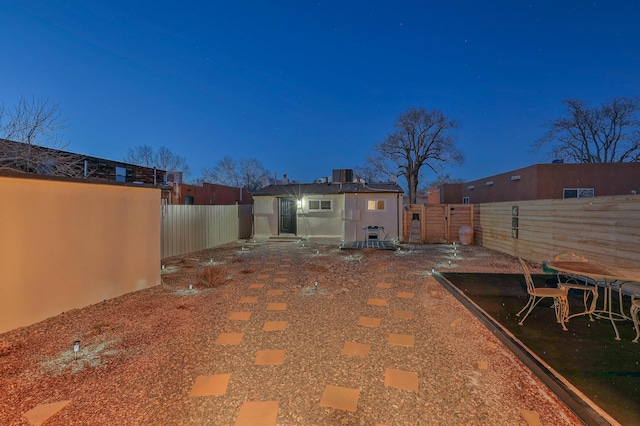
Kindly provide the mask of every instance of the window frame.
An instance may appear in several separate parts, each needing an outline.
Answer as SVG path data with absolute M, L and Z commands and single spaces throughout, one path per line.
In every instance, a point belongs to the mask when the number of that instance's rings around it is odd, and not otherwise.
M 369 198 L 371 199 L 367 199 L 367 212 L 385 212 L 386 210 L 387 204 L 386 202 L 387 200 L 383 198 Z M 375 203 L 375 207 L 374 209 L 370 208 L 370 203 L 371 203 L 373 202 Z M 379 203 L 381 202 L 383 203 L 383 207 L 381 210 L 379 207 Z
M 313 213 L 322 212 L 329 212 L 333 211 L 333 199 L 319 198 L 309 198 L 307 201 L 308 212 L 315 212 Z M 312 208 L 311 205 L 312 201 L 313 203 L 317 202 L 318 204 L 318 208 Z M 329 204 L 328 208 L 323 208 L 323 203 L 329 203 Z
M 584 187 L 582 188 L 563 188 L 563 199 L 584 198 L 591 198 L 595 197 L 595 189 L 593 188 L 588 188 Z M 576 195 L 575 197 L 571 196 L 572 197 L 567 197 L 567 191 L 575 191 Z M 590 191 L 590 195 L 585 195 L 583 194 Z

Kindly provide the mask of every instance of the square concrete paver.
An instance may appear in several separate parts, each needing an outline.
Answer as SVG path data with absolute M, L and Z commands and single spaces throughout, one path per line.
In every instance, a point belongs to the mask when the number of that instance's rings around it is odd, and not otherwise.
M 221 345 L 238 345 L 241 341 L 244 335 L 245 334 L 239 333 L 221 333 L 216 340 L 214 344 Z
M 280 365 L 284 363 L 285 350 L 258 350 L 254 364 L 257 365 Z
M 282 331 L 286 329 L 287 323 L 286 321 L 269 321 L 265 322 L 263 327 L 263 331 Z
M 367 327 L 379 327 L 381 323 L 381 318 L 361 317 L 360 317 L 358 321 L 358 325 L 364 326 Z
M 272 281 L 275 283 L 286 283 L 288 280 L 288 278 L 276 278 Z
M 252 313 L 250 312 L 246 312 L 234 311 L 236 312 L 231 312 L 228 318 L 230 320 L 237 320 L 244 321 L 249 320 L 250 317 Z
M 395 334 L 391 333 L 388 338 L 388 343 L 391 345 L 409 347 L 414 347 L 414 335 Z
M 414 293 L 410 292 L 397 292 L 396 296 L 399 298 L 410 299 L 414 298 Z
M 218 395 L 223 395 L 226 393 L 231 374 L 218 374 L 216 375 L 200 376 L 196 378 L 196 382 L 193 386 L 189 395 L 191 397 Z
M 400 284 L 408 285 L 412 285 L 415 284 L 415 281 L 409 280 L 399 280 Z
M 382 298 L 369 298 L 367 303 L 368 305 L 381 306 L 385 306 L 388 304 L 387 303 L 386 299 Z
M 520 411 L 528 426 L 539 426 L 541 425 L 539 413 L 538 412 L 529 410 L 521 409 Z
M 263 288 L 265 284 L 261 283 L 256 283 L 248 286 L 248 289 L 261 289 Z
M 412 319 L 416 316 L 415 315 L 413 311 L 395 310 L 394 312 L 394 316 L 395 318 L 404 319 Z
M 272 290 L 267 290 L 267 295 L 271 296 L 282 295 L 284 294 L 284 290 L 276 289 Z
M 69 404 L 72 400 L 65 400 L 63 401 L 39 405 L 35 407 L 23 414 L 32 425 L 37 426 L 41 425 Z
M 375 285 L 377 286 L 375 287 L 380 288 L 391 288 L 392 286 L 392 284 L 387 282 L 381 282 Z
M 478 362 L 478 368 L 481 370 L 487 370 L 489 365 L 487 360 L 481 360 L 479 361 Z
M 342 355 L 355 356 L 366 357 L 370 351 L 371 345 L 358 343 L 354 342 L 346 342 L 343 348 L 341 353 Z
M 403 390 L 418 391 L 418 378 L 417 373 L 401 370 L 387 368 L 385 373 L 384 386 L 391 387 Z
M 343 410 L 353 412 L 357 411 L 357 407 L 360 391 L 361 390 L 342 387 L 327 385 L 324 390 L 323 394 L 320 401 L 320 406 Z
M 279 405 L 279 401 L 247 401 L 249 402 L 244 402 L 240 408 L 238 416 L 235 423 L 236 426 L 267 426 L 276 425 Z
M 240 304 L 252 304 L 257 303 L 257 297 L 242 297 L 239 301 Z
M 270 311 L 283 311 L 287 309 L 287 304 L 285 303 L 268 303 L 267 306 L 267 310 Z
M 257 275 L 257 279 L 267 279 L 271 276 L 267 274 L 260 274 L 262 275 Z
M 450 325 L 450 326 L 455 327 L 457 326 L 463 321 L 462 318 L 458 318 L 454 320 Z

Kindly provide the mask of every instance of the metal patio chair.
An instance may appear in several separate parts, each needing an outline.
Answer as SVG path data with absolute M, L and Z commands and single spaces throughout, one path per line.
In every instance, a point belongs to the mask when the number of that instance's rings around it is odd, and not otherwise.
M 576 316 L 585 315 L 589 315 L 590 321 L 594 321 L 593 315 L 592 315 L 595 310 L 598 297 L 598 289 L 597 285 L 589 283 L 585 278 L 563 275 L 557 272 L 558 288 L 568 290 L 566 291 L 574 290 L 583 292 L 583 299 L 584 311 L 572 314 L 567 311 L 566 321 Z M 582 256 L 569 252 L 564 252 L 554 256 L 554 261 L 563 262 L 588 262 L 588 259 Z
M 632 301 L 630 311 L 630 315 L 632 319 L 636 332 L 636 336 L 633 342 L 636 343 L 639 341 L 640 337 L 640 293 L 636 293 L 632 295 Z
M 568 313 L 568 307 L 567 290 L 558 288 L 535 287 L 529 270 L 525 262 L 519 258 L 523 271 L 527 287 L 527 291 L 529 298 L 522 310 L 515 315 L 519 317 L 526 309 L 527 312 L 518 324 L 522 325 L 527 317 L 536 306 L 545 298 L 552 298 L 554 302 L 554 308 L 557 322 L 561 324 L 563 330 L 567 331 L 565 324 L 565 319 Z

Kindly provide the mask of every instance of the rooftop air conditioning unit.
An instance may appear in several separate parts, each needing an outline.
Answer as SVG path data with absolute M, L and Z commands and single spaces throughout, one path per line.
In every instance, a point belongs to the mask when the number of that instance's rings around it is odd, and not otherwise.
M 166 179 L 167 183 L 174 183 L 181 184 L 183 180 L 183 172 L 171 171 L 167 172 Z

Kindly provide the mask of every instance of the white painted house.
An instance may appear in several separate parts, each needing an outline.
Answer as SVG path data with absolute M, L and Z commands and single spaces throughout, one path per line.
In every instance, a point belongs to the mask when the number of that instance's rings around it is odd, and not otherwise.
M 395 182 L 381 183 L 340 182 L 332 182 L 305 184 L 293 183 L 269 185 L 252 194 L 254 201 L 254 239 L 266 239 L 280 237 L 294 237 L 304 239 L 323 239 L 353 241 L 362 241 L 369 239 L 391 240 L 400 238 L 402 230 L 402 197 L 404 190 Z

